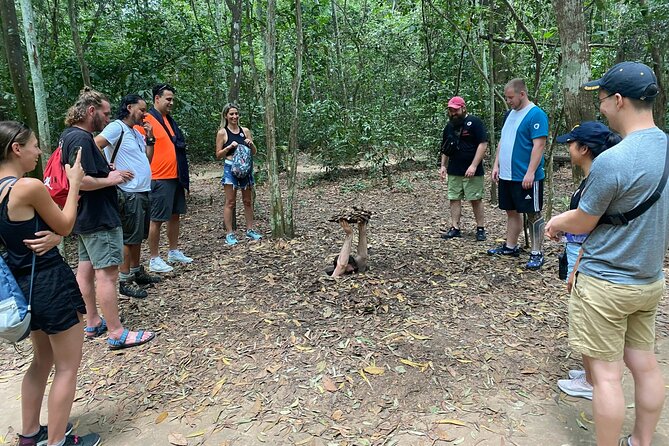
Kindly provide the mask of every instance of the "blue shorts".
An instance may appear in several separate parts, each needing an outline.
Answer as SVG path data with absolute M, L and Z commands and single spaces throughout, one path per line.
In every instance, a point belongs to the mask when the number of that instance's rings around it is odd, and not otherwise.
M 235 190 L 240 189 L 244 190 L 254 186 L 254 182 L 253 173 L 251 172 L 247 177 L 242 179 L 238 178 L 232 174 L 232 161 L 226 160 L 224 164 L 224 169 L 223 176 L 221 182 L 222 186 L 228 185 L 232 185 Z
M 567 281 L 571 274 L 578 256 L 580 250 L 583 244 L 578 243 L 566 242 L 566 248 L 567 260 L 568 264 Z

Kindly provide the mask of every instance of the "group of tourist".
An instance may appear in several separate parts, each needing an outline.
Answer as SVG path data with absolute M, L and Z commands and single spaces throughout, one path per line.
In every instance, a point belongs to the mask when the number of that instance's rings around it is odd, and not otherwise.
M 516 78 L 507 83 L 504 92 L 510 110 L 506 115 L 490 177 L 499 184 L 499 207 L 507 213 L 506 242 L 487 251 L 489 255 L 519 256 L 518 239 L 523 223 L 521 214 L 526 214 L 530 228 L 531 252 L 526 267 L 531 270 L 538 270 L 545 263 L 541 247 L 543 236 L 565 243 L 567 263 L 567 289 L 569 293 L 569 342 L 573 350 L 582 354 L 584 370 L 569 370 L 567 379 L 558 380 L 558 388 L 568 394 L 593 400 L 597 446 L 649 446 L 662 411 L 665 395 L 663 378 L 655 357 L 655 315 L 665 287 L 663 264 L 669 242 L 669 193 L 664 189 L 669 171 L 669 137 L 656 127 L 653 117 L 653 102 L 660 92 L 656 76 L 648 66 L 635 62 L 623 62 L 614 66 L 600 79 L 586 83 L 583 88 L 598 93 L 599 109 L 613 130 L 596 121 L 582 122 L 567 133 L 557 137 L 557 142 L 568 146 L 572 163 L 582 168 L 585 177 L 571 198 L 569 211 L 552 218 L 545 226 L 540 213 L 543 199 L 543 153 L 548 133 L 548 121 L 545 113 L 528 99 L 524 82 Z M 452 227 L 441 236 L 446 239 L 460 237 L 461 200 L 471 201 L 477 225 L 476 241 L 486 240 L 481 200 L 483 193 L 483 173 L 481 162 L 488 140 L 485 128 L 479 119 L 467 113 L 465 102 L 461 97 L 453 97 L 448 103 L 449 121 L 443 132 L 440 176 L 444 178 L 447 172 Z M 621 382 L 624 364 L 631 370 L 635 385 L 635 423 L 631 434 L 619 439 L 626 410 Z
M 124 328 L 119 316 L 117 293 L 138 298 L 148 297 L 147 287 L 162 280 L 153 273 L 171 272 L 175 263 L 189 264 L 194 260 L 179 250 L 180 218 L 186 211 L 189 178 L 184 135 L 171 115 L 176 90 L 166 83 L 153 87 L 153 107 L 147 111 L 146 100 L 132 93 L 121 100 L 116 121 L 110 122 L 111 107 L 105 95 L 86 87 L 66 115 L 66 128 L 58 142 L 70 188 L 63 208 L 56 206 L 43 182 L 23 176 L 36 167 L 41 154 L 34 132 L 19 122 L 0 121 L 0 236 L 7 249 L 6 261 L 26 295 L 33 282 L 31 336 L 34 356 L 22 383 L 22 446 L 97 446 L 101 440 L 96 433 L 76 437 L 69 419 L 84 339 L 107 335 L 107 345 L 113 350 L 138 346 L 153 340 L 155 332 Z M 592 399 L 598 446 L 649 446 L 663 407 L 665 387 L 654 353 L 656 311 L 664 290 L 663 261 L 669 242 L 669 194 L 663 192 L 669 160 L 668 137 L 654 125 L 652 106 L 659 89 L 653 70 L 640 63 L 624 62 L 611 68 L 602 78 L 584 85 L 599 94 L 599 109 L 620 136 L 599 122 L 583 122 L 556 140 L 568 146 L 572 162 L 582 168 L 586 177 L 571 198 L 570 210 L 544 223 L 541 213 L 543 202 L 543 153 L 548 135 L 547 113 L 530 101 L 524 80 L 512 79 L 503 90 L 509 106 L 490 175 L 499 186 L 499 205 L 507 215 L 506 242 L 487 251 L 489 255 L 520 256 L 518 241 L 525 213 L 530 228 L 531 250 L 526 267 L 535 271 L 543 266 L 542 238 L 567 241 L 570 346 L 583 356 L 584 370 L 570 370 L 568 379 L 558 381 L 559 388 L 568 394 Z M 465 100 L 457 95 L 448 101 L 449 122 L 443 132 L 440 176 L 448 178 L 451 224 L 443 239 L 461 237 L 462 199 L 471 202 L 476 222 L 475 240 L 487 240 L 483 207 L 483 160 L 489 139 L 483 121 L 467 112 Z M 221 183 L 225 192 L 224 221 L 228 246 L 239 243 L 232 224 L 237 190 L 242 190 L 247 239 L 257 240 L 262 236 L 254 229 L 252 196 L 253 174 L 243 177 L 232 174 L 237 150 L 257 151 L 250 129 L 240 126 L 238 106 L 226 105 L 215 141 L 215 158 L 225 160 Z M 366 220 L 360 220 L 357 255 L 351 255 L 353 230 L 346 219 L 339 221 L 347 237 L 329 273 L 335 276 L 367 269 Z M 621 382 L 623 365 L 630 367 L 635 383 L 635 424 L 632 433 L 620 440 L 625 408 Z M 71 232 L 77 235 L 79 262 L 75 276 L 55 246 Z M 48 426 L 40 426 L 40 411 L 51 367 L 56 366 L 48 401 Z M 169 249 L 166 262 L 160 256 L 160 231 L 165 221 Z M 141 266 L 141 243 L 149 238 L 149 272 Z M 34 253 L 37 261 L 33 276 L 31 266 Z

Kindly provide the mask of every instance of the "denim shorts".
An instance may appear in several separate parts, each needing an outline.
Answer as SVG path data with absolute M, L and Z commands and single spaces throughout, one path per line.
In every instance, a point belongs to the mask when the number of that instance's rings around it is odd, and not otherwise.
M 232 185 L 234 189 L 241 189 L 243 190 L 254 186 L 254 180 L 252 171 L 246 178 L 239 179 L 232 174 L 232 163 L 230 160 L 226 160 L 224 164 L 224 169 L 223 176 L 220 183 L 224 186 L 227 185 Z
M 566 242 L 566 248 L 567 260 L 568 264 L 567 281 L 571 274 L 578 256 L 580 250 L 583 244 L 578 243 Z

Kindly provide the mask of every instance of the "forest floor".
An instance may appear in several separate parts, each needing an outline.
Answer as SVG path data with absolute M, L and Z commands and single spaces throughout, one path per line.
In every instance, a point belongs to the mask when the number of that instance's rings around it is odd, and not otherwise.
M 126 327 L 158 330 L 158 338 L 145 346 L 114 353 L 107 350 L 104 339 L 86 341 L 72 417 L 79 433 L 99 432 L 106 446 L 139 445 L 305 445 L 309 446 L 380 445 L 595 445 L 591 403 L 566 396 L 557 391 L 556 380 L 580 365 L 567 343 L 567 294 L 557 275 L 558 243 L 545 243 L 546 264 L 539 273 L 526 271 L 527 251 L 518 258 L 490 258 L 485 251 L 504 237 L 505 215 L 486 201 L 488 242 L 475 242 L 472 209 L 464 205 L 463 238 L 445 241 L 438 235 L 449 226 L 446 184 L 439 181 L 436 168 L 406 167 L 396 171 L 391 181 L 377 180 L 364 171 L 345 172 L 336 183 L 315 174 L 302 173 L 296 213 L 298 236 L 288 241 L 269 239 L 226 247 L 222 217 L 223 196 L 214 164 L 199 167 L 182 227 L 182 249 L 196 261 L 176 268 L 142 300 L 120 299 Z M 333 281 L 322 272 L 338 252 L 344 235 L 338 225 L 326 221 L 335 212 L 355 203 L 371 210 L 369 271 Z M 0 444 L 14 444 L 20 424 L 20 379 L 30 360 L 29 343 L 23 342 L 16 353 L 11 346 L 0 349 Z M 665 377 L 669 382 L 669 304 L 664 299 L 657 319 L 658 351 Z M 269 235 L 269 193 L 266 184 L 257 188 L 257 219 L 260 232 Z M 567 168 L 557 172 L 556 210 L 563 211 L 570 187 Z M 669 410 L 665 410 L 654 444 L 669 444 Z M 625 373 L 627 403 L 626 433 L 633 417 L 630 375 Z M 240 200 L 238 221 L 243 229 Z

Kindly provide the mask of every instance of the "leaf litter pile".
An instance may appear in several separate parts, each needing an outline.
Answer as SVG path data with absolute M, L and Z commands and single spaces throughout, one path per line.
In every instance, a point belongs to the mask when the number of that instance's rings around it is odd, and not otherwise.
M 190 199 L 188 215 L 182 221 L 181 248 L 196 260 L 190 265 L 177 267 L 143 299 L 119 300 L 126 327 L 158 330 L 158 339 L 144 346 L 114 353 L 107 350 L 103 338 L 85 342 L 76 400 L 94 413 L 100 403 L 112 408 L 88 421 L 112 432 L 133 429 L 133 415 L 154 416 L 156 425 L 175 418 L 193 429 L 170 433 L 164 444 L 382 445 L 435 444 L 479 444 L 481 435 L 507 436 L 523 436 L 526 419 L 543 415 L 545 401 L 563 401 L 554 384 L 580 363 L 567 346 L 567 290 L 557 277 L 558 243 L 545 243 L 546 264 L 539 273 L 526 271 L 527 251 L 518 258 L 490 258 L 485 251 L 502 240 L 506 231 L 504 213 L 486 202 L 487 242 L 474 241 L 475 224 L 469 203 L 463 205 L 462 239 L 442 240 L 439 235 L 450 226 L 445 184 L 438 181 L 436 171 L 417 169 L 394 173 L 393 188 L 360 172 L 345 175 L 336 182 L 304 180 L 299 191 L 296 218 L 299 236 L 289 241 L 269 239 L 269 188 L 257 188 L 256 220 L 265 240 L 227 247 L 222 217 L 223 195 L 218 178 L 196 180 Z M 339 252 L 345 234 L 338 225 L 327 220 L 334 212 L 356 205 L 373 212 L 369 227 L 369 271 L 335 280 L 322 272 Z M 556 208 L 562 212 L 570 186 L 567 169 L 557 172 Z M 23 370 L 31 357 L 28 352 L 1 356 L 2 370 Z M 658 336 L 666 336 L 669 330 L 666 302 L 658 315 Z M 245 229 L 239 198 L 238 235 Z M 219 434 L 237 441 L 215 442 Z

